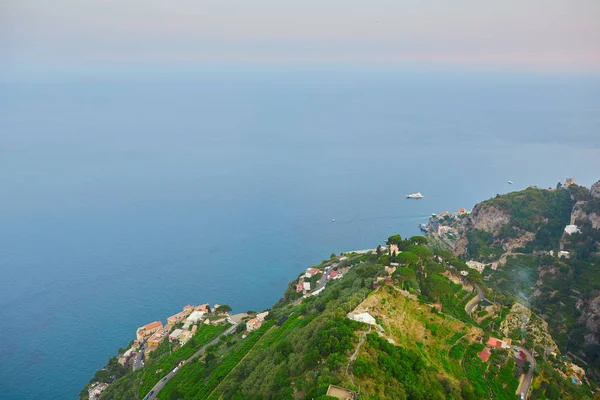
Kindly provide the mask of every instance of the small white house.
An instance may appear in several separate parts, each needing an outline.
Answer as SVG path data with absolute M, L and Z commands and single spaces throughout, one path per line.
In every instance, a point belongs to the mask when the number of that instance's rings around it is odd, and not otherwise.
M 348 318 L 359 322 L 366 323 L 370 325 L 376 325 L 376 321 L 375 318 L 368 313 L 364 312 L 366 313 L 362 313 L 356 314 L 351 313 L 347 315 Z
M 568 258 L 570 257 L 570 253 L 567 251 L 559 251 L 558 254 L 559 259 L 561 257 Z
M 175 329 L 169 336 L 169 341 L 173 341 L 178 340 L 181 335 L 183 332 L 183 330 L 181 329 Z
M 264 320 L 269 313 L 270 312 L 266 311 L 261 313 L 256 314 L 256 318 L 261 321 L 265 321 Z
M 567 225 L 564 230 L 565 232 L 566 233 L 570 235 L 576 233 L 581 233 L 580 229 L 575 225 Z
M 466 262 L 467 266 L 478 271 L 479 272 L 483 272 L 483 271 L 485 268 L 485 264 L 472 260 Z
M 311 287 L 311 286 L 310 282 L 305 282 L 303 283 L 304 289 L 304 290 L 309 291 L 310 291 Z
M 201 311 L 194 311 L 187 317 L 186 321 L 188 321 L 192 323 L 193 324 L 197 323 L 202 320 L 205 313 Z

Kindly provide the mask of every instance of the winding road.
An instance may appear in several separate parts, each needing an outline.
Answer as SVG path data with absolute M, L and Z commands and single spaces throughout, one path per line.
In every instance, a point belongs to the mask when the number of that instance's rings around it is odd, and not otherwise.
M 535 369 L 536 363 L 535 359 L 528 350 L 517 346 L 517 349 L 524 352 L 526 356 L 527 360 L 530 364 L 530 370 L 526 373 L 525 378 L 522 383 L 520 389 L 520 394 L 524 394 L 523 398 L 528 398 L 528 396 L 533 377 L 533 373 Z
M 217 343 L 222 335 L 228 335 L 234 332 L 238 324 L 234 324 L 224 332 L 220 335 L 219 335 L 209 343 L 205 345 L 191 356 L 187 359 L 182 362 L 178 367 L 172 370 L 157 383 L 152 389 L 144 398 L 144 400 L 154 400 L 160 391 L 180 369 L 184 365 L 190 362 L 191 360 L 204 354 L 206 348 Z
M 477 291 L 477 301 L 472 302 L 472 303 L 466 310 L 467 313 L 470 317 L 473 310 L 484 298 L 484 296 L 483 291 L 479 285 L 475 284 L 474 285 Z

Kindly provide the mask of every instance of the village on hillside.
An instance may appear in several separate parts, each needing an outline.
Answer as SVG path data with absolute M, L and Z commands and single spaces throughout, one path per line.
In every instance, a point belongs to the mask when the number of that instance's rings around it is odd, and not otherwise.
M 184 346 L 195 334 L 202 324 L 215 326 L 228 324 L 237 325 L 245 320 L 246 328 L 245 337 L 251 332 L 259 329 L 269 313 L 268 311 L 250 314 L 246 313 L 230 314 L 231 308 L 226 305 L 214 304 L 211 308 L 208 302 L 197 306 L 187 305 L 179 312 L 168 317 L 165 325 L 160 321 L 154 321 L 136 329 L 136 338 L 131 342 L 131 346 L 118 356 L 118 363 L 128 368 L 135 370 L 145 367 L 145 360 L 152 358 L 152 353 L 166 340 L 178 347 Z M 109 385 L 105 383 L 96 383 L 88 389 L 89 399 L 94 400 L 99 398 L 102 393 Z

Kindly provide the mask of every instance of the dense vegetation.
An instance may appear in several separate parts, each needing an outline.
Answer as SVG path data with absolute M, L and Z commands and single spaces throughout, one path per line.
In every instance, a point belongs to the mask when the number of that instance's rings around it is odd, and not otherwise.
M 589 331 L 585 305 L 600 295 L 600 258 L 599 254 L 600 229 L 593 229 L 590 214 L 600 215 L 600 199 L 592 197 L 587 188 L 572 184 L 566 190 L 559 185 L 556 190 L 544 190 L 533 188 L 497 197 L 481 204 L 481 210 L 492 208 L 507 211 L 511 219 L 496 235 L 480 230 L 471 229 L 466 232 L 469 256 L 485 262 L 498 259 L 502 243 L 526 232 L 534 233 L 533 238 L 522 247 L 515 249 L 516 255 L 507 258 L 506 263 L 495 271 L 487 269 L 485 275 L 488 284 L 500 293 L 510 295 L 509 302 L 519 301 L 532 306 L 549 324 L 550 333 L 564 353 L 571 352 L 586 360 L 593 367 L 589 370 L 598 376 L 600 369 L 600 347 L 594 343 L 600 340 L 597 332 Z M 575 210 L 584 217 L 574 221 L 581 232 L 570 235 L 563 234 L 565 226 L 569 224 L 571 213 Z M 558 250 L 569 251 L 569 256 L 559 257 Z M 595 336 L 594 340 L 585 340 L 586 335 Z
M 576 222 L 583 232 L 563 239 L 562 246 L 572 253 L 569 259 L 549 255 L 547 250 L 557 251 L 575 200 L 586 199 L 578 205 L 585 210 L 593 200 L 585 190 L 575 187 L 568 190 L 541 190 L 533 188 L 493 199 L 481 205 L 509 212 L 510 222 L 495 233 L 472 229 L 466 232 L 468 255 L 483 261 L 498 260 L 503 253 L 502 242 L 519 237 L 525 230 L 535 237 L 496 271 L 487 269 L 483 275 L 472 269 L 450 252 L 437 248 L 435 252 L 428 248 L 428 239 L 421 236 L 404 239 L 399 235 L 390 236 L 386 242 L 399 250 L 391 253 L 379 247 L 374 254 L 347 254 L 343 262 L 333 255 L 315 268 L 335 268 L 344 278 L 330 281 L 319 295 L 304 297 L 295 291 L 296 281 L 291 282 L 281 300 L 274 305 L 261 329 L 247 333 L 243 322 L 232 335 L 221 335 L 215 344 L 205 345 L 226 328 L 203 327 L 189 344 L 172 352 L 169 343 L 161 345 L 144 368 L 136 373 L 115 367 L 113 361 L 98 377 L 113 382 L 101 398 L 128 399 L 142 398 L 158 380 L 182 360 L 204 347 L 204 354 L 183 366 L 158 394 L 160 400 L 214 399 L 324 399 L 329 385 L 336 385 L 358 392 L 361 399 L 514 399 L 519 383 L 518 376 L 530 368 L 509 349 L 492 349 L 490 359 L 484 363 L 478 356 L 490 335 L 500 337 L 499 327 L 515 302 L 530 303 L 550 324 L 550 330 L 563 351 L 585 352 L 591 365 L 600 365 L 600 349 L 582 346 L 587 327 L 581 324 L 576 304 L 580 298 L 591 299 L 600 295 L 600 276 L 597 244 L 600 237 L 588 221 Z M 571 398 L 577 399 L 592 398 L 588 385 L 575 386 L 560 373 L 568 373 L 560 356 L 545 356 L 545 350 L 517 330 L 509 335 L 519 344 L 537 352 L 538 365 L 530 394 L 535 399 Z M 476 294 L 476 285 L 494 302 L 494 307 L 476 309 L 472 316 L 467 314 L 466 307 Z M 377 323 L 371 326 L 348 319 L 350 312 L 369 312 Z M 322 274 L 309 279 L 314 286 Z
M 527 250 L 541 249 L 550 250 L 557 244 L 561 237 L 563 229 L 569 222 L 572 207 L 574 203 L 568 190 L 545 190 L 531 187 L 524 190 L 503 195 L 482 203 L 486 207 L 493 207 L 507 212 L 510 217 L 510 222 L 503 227 L 496 238 L 500 240 L 517 236 L 520 230 L 535 233 L 536 239 L 530 245 Z

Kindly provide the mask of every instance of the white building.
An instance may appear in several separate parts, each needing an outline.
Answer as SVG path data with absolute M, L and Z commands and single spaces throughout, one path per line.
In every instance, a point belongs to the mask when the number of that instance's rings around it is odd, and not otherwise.
M 483 272 L 483 271 L 485 268 L 485 264 L 475 261 L 471 260 L 466 262 L 467 266 L 478 271 L 479 272 Z
M 348 318 L 359 322 L 366 323 L 370 325 L 376 325 L 376 321 L 374 317 L 373 317 L 368 313 L 364 312 L 366 313 L 353 314 L 351 313 L 347 315 Z
M 266 311 L 261 313 L 256 314 L 256 318 L 261 321 L 265 321 L 264 320 L 269 313 L 270 312 Z
M 205 313 L 202 311 L 193 311 L 186 319 L 184 324 L 184 328 L 187 329 L 192 325 L 196 324 L 202 320 Z
M 183 332 L 183 330 L 178 328 L 179 329 L 175 329 L 169 336 L 169 341 L 173 341 L 178 340 L 181 335 Z
M 97 383 L 93 385 L 88 389 L 89 399 L 94 400 L 98 399 L 104 390 L 108 387 L 108 383 Z
M 191 321 L 192 323 L 196 323 L 200 321 L 203 317 L 205 313 L 201 311 L 194 311 L 187 317 L 186 321 Z
M 575 225 L 567 225 L 564 230 L 566 233 L 570 235 L 576 233 L 581 233 L 580 229 Z
M 303 285 L 304 286 L 304 290 L 309 291 L 310 291 L 311 287 L 310 282 L 304 282 Z

